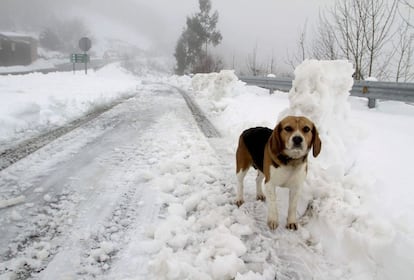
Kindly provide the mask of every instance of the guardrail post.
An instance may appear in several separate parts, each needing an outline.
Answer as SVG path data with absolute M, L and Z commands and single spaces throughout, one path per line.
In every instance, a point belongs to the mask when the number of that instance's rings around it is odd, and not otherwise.
M 375 108 L 376 106 L 376 99 L 374 98 L 368 98 L 368 106 L 371 110 L 371 108 Z
M 269 94 L 273 94 L 274 93 L 274 89 L 272 88 L 269 89 Z

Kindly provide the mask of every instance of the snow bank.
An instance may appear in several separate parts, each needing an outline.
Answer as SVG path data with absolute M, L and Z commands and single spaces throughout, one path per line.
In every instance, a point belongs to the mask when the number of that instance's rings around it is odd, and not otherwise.
M 295 78 L 292 83 L 292 88 L 289 93 L 290 108 L 280 113 L 280 119 L 287 115 L 302 115 L 307 117 L 313 121 L 316 125 L 323 143 L 323 149 L 318 162 L 326 168 L 338 168 L 337 172 L 344 174 L 346 167 L 355 159 L 349 158 L 351 149 L 358 142 L 355 125 L 351 121 L 350 116 L 351 112 L 348 100 L 353 83 L 352 73 L 354 72 L 352 65 L 346 61 L 326 61 L 306 60 L 294 70 Z
M 35 62 L 27 66 L 22 66 L 20 65 L 16 66 L 0 67 L 0 73 L 10 73 L 23 72 L 27 72 L 37 70 L 47 69 L 51 69 L 55 68 L 55 65 L 48 60 L 42 59 L 37 59 Z
M 138 82 L 136 78 L 123 70 L 118 65 L 113 64 L 96 71 L 89 71 L 88 76 L 77 72 L 74 76 L 73 72 L 59 72 L 46 74 L 36 73 L 24 75 L 6 76 L 0 76 L 0 142 L 10 142 L 19 138 L 24 134 L 35 134 L 44 129 L 65 124 L 95 109 L 109 104 L 120 98 L 126 98 L 135 94 Z
M 160 80 L 158 81 L 162 82 L 166 82 L 168 84 L 188 90 L 190 89 L 191 85 L 192 78 L 188 76 L 182 76 L 174 75 L 169 77 L 168 78 L 168 79 L 163 78 Z
M 278 101 L 283 93 L 277 92 L 273 95 L 269 95 L 268 90 L 247 86 L 235 76 L 234 71 L 228 70 L 224 70 L 219 73 L 198 74 L 192 77 L 190 90 L 194 91 L 195 97 L 197 101 L 206 112 L 220 130 L 222 134 L 229 136 L 230 138 L 237 137 L 241 131 L 249 127 L 258 125 L 265 126 L 274 127 L 275 119 L 280 111 L 285 108 L 284 98 L 282 97 L 283 103 Z M 231 147 L 235 146 L 232 141 Z M 257 114 L 257 110 L 261 111 Z M 266 113 L 266 117 L 262 116 Z
M 192 79 L 192 86 L 193 90 L 207 94 L 211 97 L 216 101 L 217 101 L 226 96 L 232 93 L 232 92 L 238 83 L 238 78 L 235 74 L 233 70 L 222 70 L 218 73 L 196 74 Z
M 386 148 L 387 144 L 381 142 L 381 132 L 369 131 L 378 137 L 372 137 L 372 143 L 361 145 L 368 136 L 367 127 L 363 126 L 361 120 L 367 121 L 367 115 L 363 119 L 351 109 L 349 92 L 353 84 L 351 64 L 345 61 L 325 61 L 307 60 L 297 67 L 292 88 L 286 101 L 286 94 L 278 92 L 270 96 L 267 90 L 246 86 L 239 82 L 232 80 L 232 86 L 220 88 L 214 87 L 214 82 L 219 74 L 211 74 L 194 77 L 192 83 L 195 98 L 207 112 L 209 117 L 228 141 L 228 153 L 234 153 L 239 133 L 245 128 L 264 125 L 272 128 L 283 117 L 289 114 L 307 116 L 316 123 L 322 142 L 322 151 L 318 158 L 310 158 L 309 174 L 302 195 L 302 200 L 311 199 L 312 207 L 304 218 L 303 235 L 308 235 L 315 247 L 321 249 L 328 259 L 337 264 L 339 272 L 341 264 L 347 267 L 338 274 L 347 279 L 409 279 L 413 275 L 414 255 L 410 252 L 414 250 L 413 228 L 406 223 L 411 216 L 406 213 L 412 203 L 405 202 L 400 206 L 407 211 L 396 210 L 397 206 L 380 193 L 392 193 L 398 185 L 397 193 L 411 193 L 409 183 L 397 178 L 393 179 L 381 174 L 389 174 L 389 164 L 373 164 L 380 150 Z M 397 124 L 399 119 L 392 116 L 399 113 L 412 115 L 412 111 L 400 105 L 386 103 L 381 110 L 390 114 L 380 119 L 385 122 L 392 117 Z M 243 271 L 236 279 L 257 279 L 257 272 Z M 383 181 L 378 183 L 368 167 L 381 168 L 375 171 Z M 386 202 L 388 213 L 378 209 Z M 412 119 L 406 117 L 400 120 L 406 124 Z M 254 191 L 247 188 L 246 192 L 254 197 Z M 394 195 L 402 201 L 401 195 Z M 367 110 L 365 105 L 359 110 Z M 400 109 L 393 110 L 392 105 Z M 377 123 L 373 119 L 370 125 Z M 407 138 L 402 136 L 397 139 Z
M 365 205 L 363 200 L 370 196 L 370 186 L 375 182 L 368 176 L 364 176 L 361 170 L 353 169 L 359 152 L 358 143 L 362 140 L 362 136 L 358 133 L 360 129 L 353 123 L 348 96 L 353 83 L 352 75 L 353 71 L 351 64 L 345 61 L 322 61 L 308 60 L 299 65 L 295 72 L 295 79 L 291 90 L 289 94 L 290 108 L 281 113 L 281 117 L 288 114 L 305 115 L 314 121 L 318 127 L 322 143 L 322 152 L 319 158 L 311 162 L 308 182 L 309 190 L 313 195 L 314 218 L 309 221 L 308 227 L 315 236 L 320 236 L 320 241 L 324 246 L 327 254 L 344 262 L 348 262 L 354 273 L 363 278 L 371 278 L 373 272 L 386 279 L 401 269 L 401 263 L 397 264 L 391 260 L 398 255 L 391 248 L 391 244 L 397 241 L 395 231 L 391 223 L 383 219 Z

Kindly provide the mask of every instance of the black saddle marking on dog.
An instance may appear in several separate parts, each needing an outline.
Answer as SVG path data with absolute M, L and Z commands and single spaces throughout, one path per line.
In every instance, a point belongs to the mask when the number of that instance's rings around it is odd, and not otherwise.
M 274 130 L 264 127 L 255 127 L 246 130 L 242 133 L 242 137 L 245 144 L 253 160 L 254 168 L 259 169 L 262 173 L 263 171 L 264 150 L 267 142 L 273 131 Z

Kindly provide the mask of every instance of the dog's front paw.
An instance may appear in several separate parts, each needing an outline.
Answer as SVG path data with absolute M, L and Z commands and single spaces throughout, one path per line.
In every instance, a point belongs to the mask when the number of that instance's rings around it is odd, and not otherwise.
M 286 226 L 287 229 L 290 230 L 296 231 L 298 228 L 298 227 L 297 223 L 288 223 Z
M 276 230 L 278 226 L 278 222 L 279 221 L 275 220 L 268 219 L 267 223 L 270 229 L 272 230 Z
M 235 200 L 237 201 L 235 202 L 238 207 L 240 207 L 244 202 L 244 200 L 242 199 L 237 199 L 239 200 Z
M 257 200 L 265 201 L 266 199 L 265 195 L 261 194 L 258 194 L 256 197 Z

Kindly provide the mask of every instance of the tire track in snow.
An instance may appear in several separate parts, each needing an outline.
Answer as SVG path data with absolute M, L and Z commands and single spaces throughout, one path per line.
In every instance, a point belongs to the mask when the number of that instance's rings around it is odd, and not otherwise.
M 84 277 L 92 275 L 94 277 L 101 275 L 110 268 L 113 261 L 117 254 L 122 248 L 121 244 L 124 238 L 131 226 L 135 221 L 134 217 L 135 217 L 139 205 L 132 200 L 135 198 L 136 189 L 131 187 L 128 191 L 122 194 L 121 199 L 108 218 L 102 223 L 98 229 L 94 230 L 89 238 L 82 241 L 83 245 L 81 253 L 80 270 L 79 275 Z
M 26 229 L 17 235 L 11 242 L 5 253 L 1 256 L 2 262 L 0 265 L 0 275 L 10 275 L 10 279 L 27 279 L 32 275 L 38 273 L 43 270 L 44 264 L 52 259 L 59 249 L 59 243 L 63 241 L 62 238 L 64 232 L 69 229 L 70 225 L 67 221 L 71 219 L 71 213 L 69 209 L 73 208 L 77 200 L 76 196 L 67 191 L 63 191 L 62 194 L 50 199 L 49 203 L 38 209 L 28 209 L 28 215 L 34 219 L 29 226 L 19 221 L 18 227 Z M 51 240 L 59 241 L 51 243 Z M 14 260 L 19 258 L 19 262 Z
M 197 123 L 197 124 L 203 133 L 207 138 L 216 138 L 221 137 L 220 133 L 205 115 L 199 107 L 186 91 L 178 87 L 174 87 L 182 96 L 184 99 L 187 105 L 191 111 Z
M 78 254 L 81 256 L 80 267 L 78 275 L 83 278 L 102 278 L 111 269 L 114 262 L 122 261 L 120 255 L 128 244 L 131 232 L 139 224 L 151 223 L 157 217 L 160 206 L 156 203 L 148 204 L 151 200 L 152 192 L 145 184 L 145 172 L 137 178 L 137 174 L 136 170 L 142 170 L 149 165 L 148 160 L 144 155 L 141 154 L 133 160 L 123 164 L 124 173 L 120 179 L 114 180 L 120 184 L 123 182 L 127 183 L 126 189 L 117 201 L 112 210 L 105 220 L 100 223 L 98 227 L 91 232 L 89 237 L 82 241 L 81 252 Z M 124 152 L 120 151 L 119 154 L 137 151 L 128 147 Z

